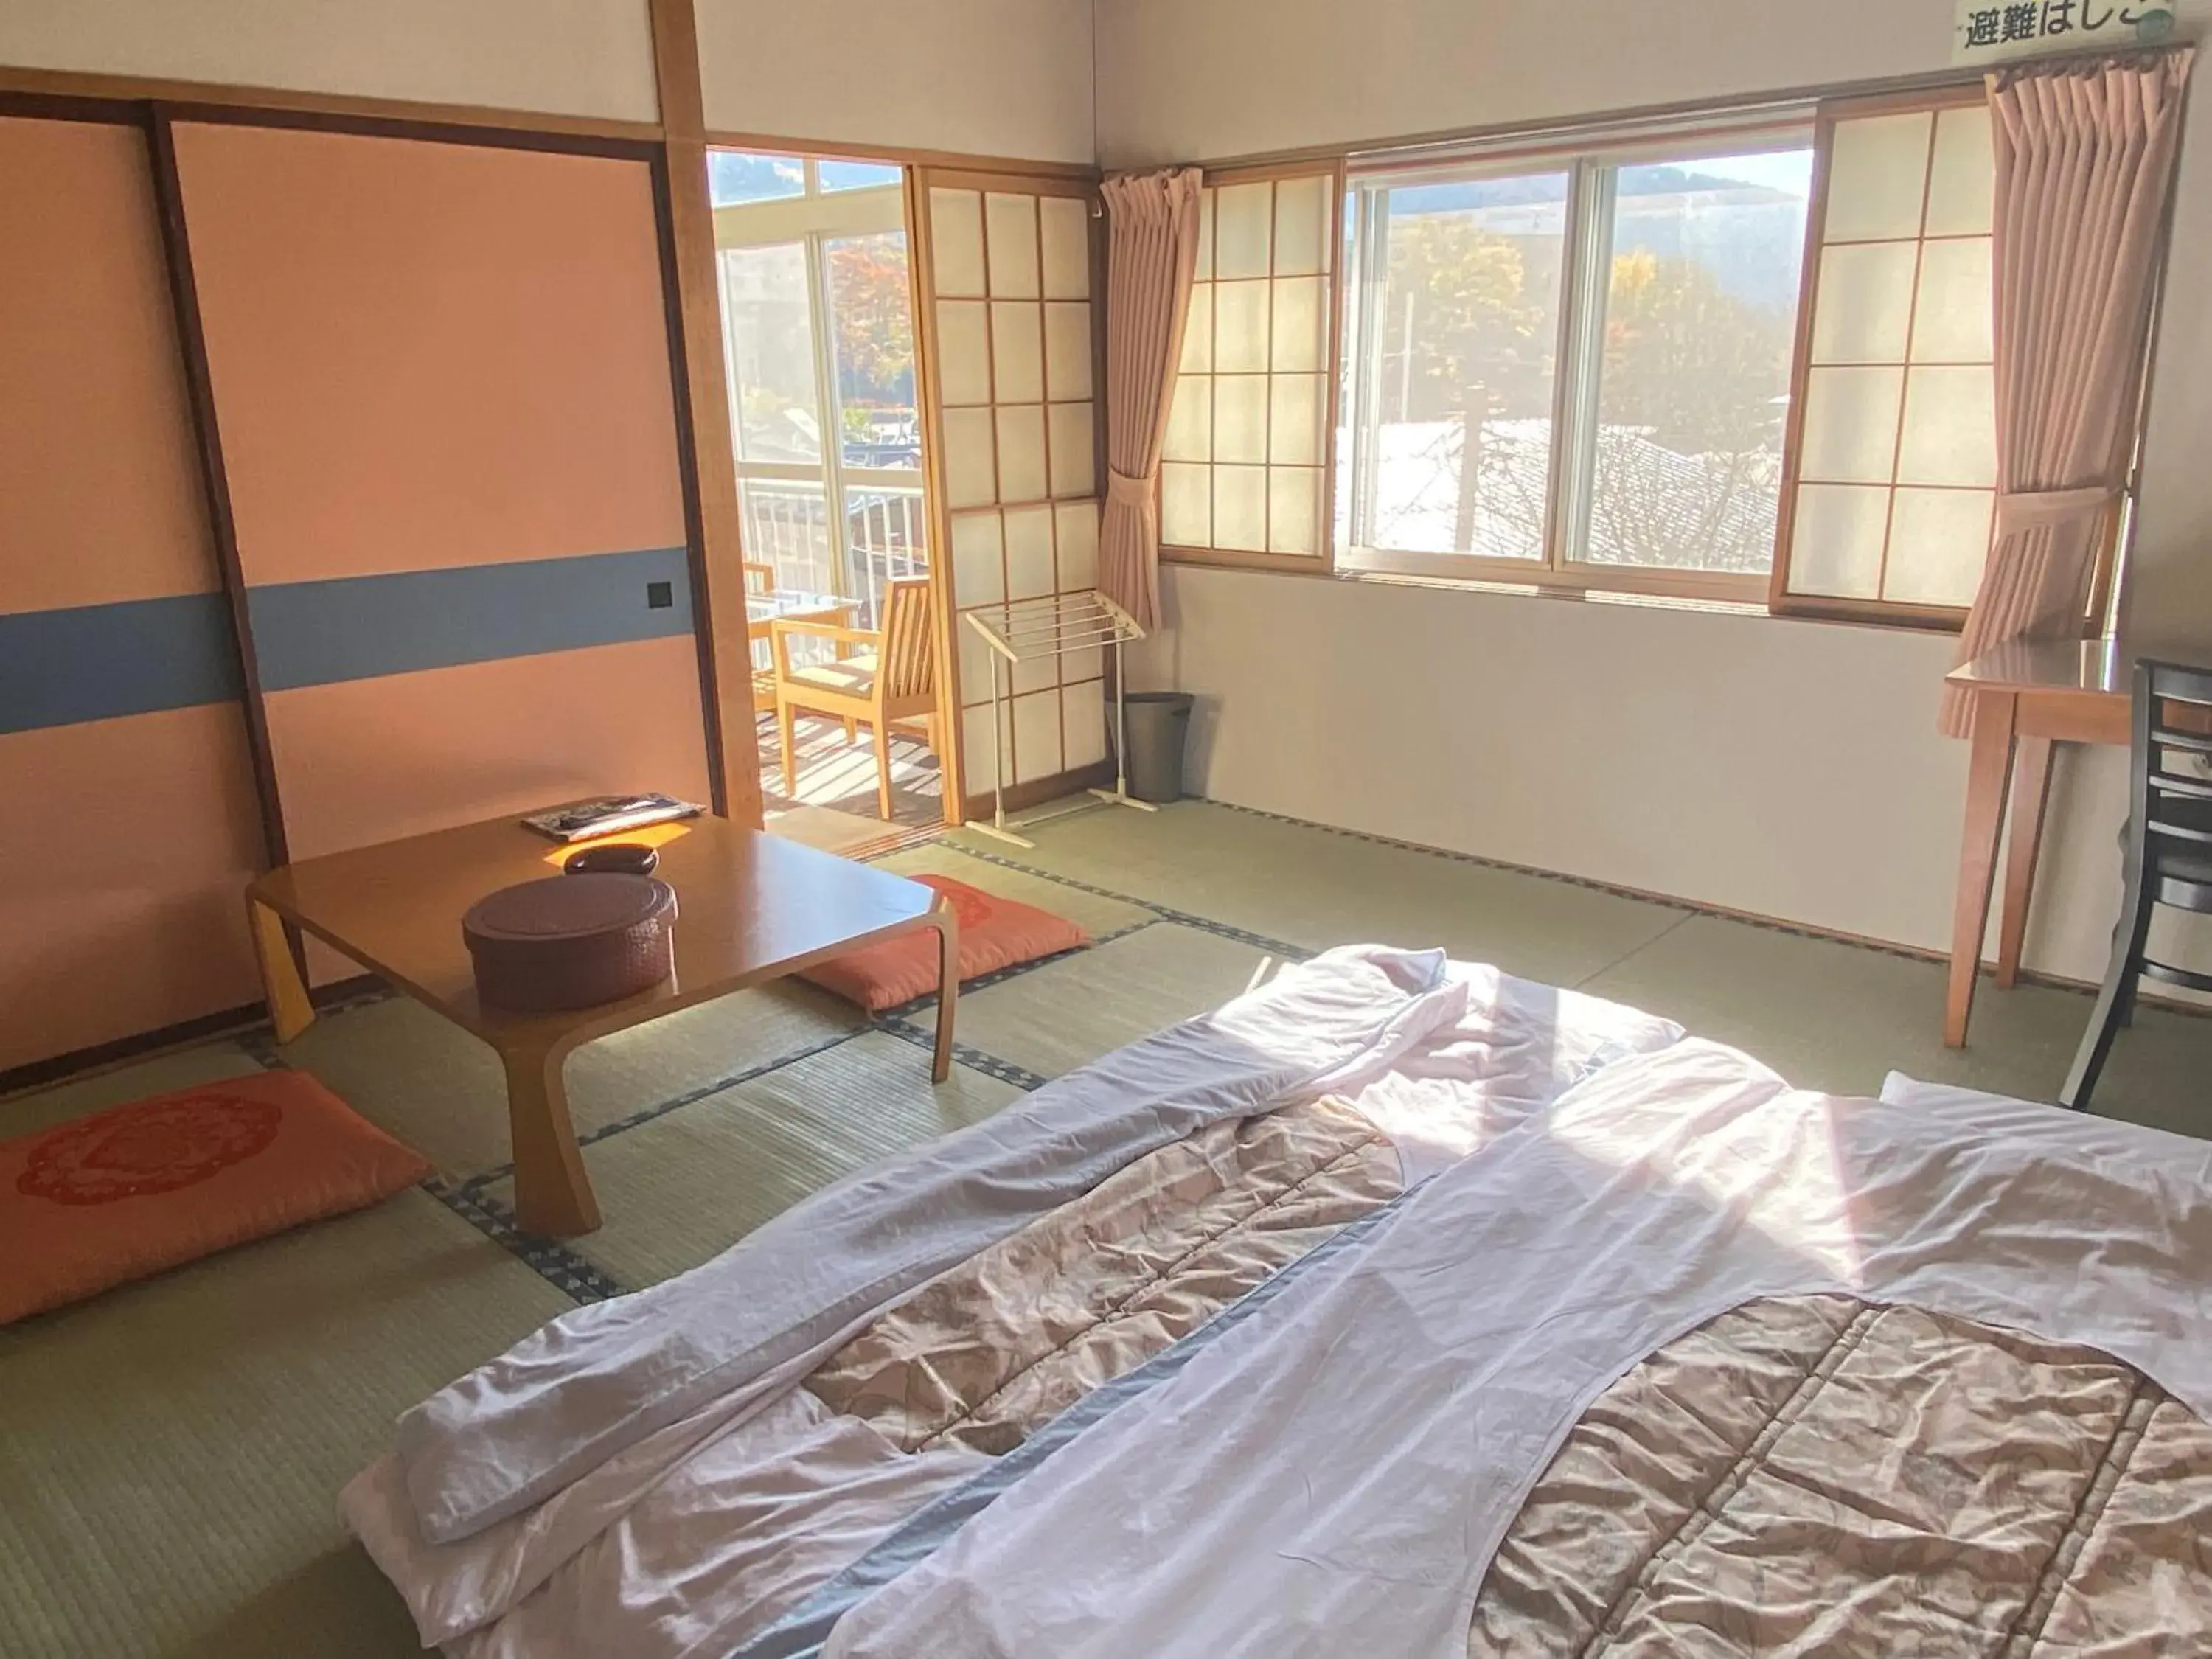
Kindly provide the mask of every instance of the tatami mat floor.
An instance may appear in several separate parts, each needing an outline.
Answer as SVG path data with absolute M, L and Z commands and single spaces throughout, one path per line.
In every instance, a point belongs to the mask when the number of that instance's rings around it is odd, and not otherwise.
M 963 995 L 953 1080 L 927 1084 L 927 1007 L 872 1021 L 803 986 L 744 994 L 592 1046 L 570 1063 L 571 1094 L 608 1224 L 563 1247 L 514 1231 L 498 1073 L 484 1049 L 402 999 L 370 1000 L 326 1016 L 284 1051 L 252 1033 L 0 1103 L 0 1136 L 15 1135 L 117 1102 L 281 1062 L 305 1066 L 440 1165 L 438 1180 L 374 1210 L 239 1249 L 0 1334 L 0 1655 L 396 1657 L 417 1650 L 399 1602 L 335 1522 L 338 1485 L 386 1445 L 396 1412 L 575 1301 L 644 1285 L 702 1261 L 805 1193 L 899 1146 L 983 1117 L 1045 1080 L 1172 1019 L 1218 1004 L 1284 961 L 1352 939 L 1431 945 L 1668 1013 L 1698 1032 L 1741 1044 L 1804 1085 L 1867 1092 L 1888 1068 L 2045 1097 L 2056 1088 L 2088 1010 L 2084 995 L 2042 987 L 1983 994 L 1969 1050 L 1940 1045 L 1940 965 L 1192 802 L 1152 815 L 1099 811 L 1045 826 L 1032 853 L 964 836 L 890 856 L 889 867 L 944 872 L 1071 917 L 1095 943 Z M 2212 1020 L 2147 1008 L 2121 1042 L 2098 1105 L 2111 1115 L 2212 1135 Z

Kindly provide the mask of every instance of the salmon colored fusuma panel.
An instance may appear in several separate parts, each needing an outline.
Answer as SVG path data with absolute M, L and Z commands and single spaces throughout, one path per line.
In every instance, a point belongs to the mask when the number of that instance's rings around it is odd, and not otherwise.
M 173 326 L 144 134 L 127 126 L 0 117 L 0 611 L 17 613 L 210 591 L 218 586 L 199 493 L 181 362 Z
M 662 283 L 650 172 L 643 161 L 345 134 L 180 124 L 174 138 L 245 578 L 258 585 L 681 545 L 685 541 Z
M 228 619 L 212 594 L 220 587 L 199 478 L 144 133 L 126 125 L 0 117 L 0 1072 L 252 1002 L 258 994 L 243 920 L 242 887 L 259 864 L 260 836 L 242 712 L 235 700 Z
M 119 1039 L 258 1000 L 260 994 L 244 921 L 243 888 L 258 865 L 259 836 L 241 713 L 234 704 L 215 704 L 0 736 L 0 842 L 9 868 L 0 894 L 0 1070 Z
M 658 790 L 705 803 L 708 785 L 695 645 L 689 637 L 670 637 L 286 690 L 267 698 L 272 749 L 283 785 L 290 854 L 295 860 L 607 792 Z

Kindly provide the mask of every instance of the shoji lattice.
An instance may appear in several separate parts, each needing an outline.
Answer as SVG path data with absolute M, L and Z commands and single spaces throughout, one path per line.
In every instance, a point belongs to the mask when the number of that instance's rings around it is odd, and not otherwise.
M 1092 301 L 1095 256 L 1091 194 L 1082 185 L 933 173 L 921 180 L 927 223 L 929 313 L 939 416 L 937 453 L 956 609 L 1096 587 L 1101 468 L 1095 398 L 1098 372 Z M 1103 665 L 1100 653 L 1023 665 L 1013 682 L 1006 730 L 994 739 L 989 658 L 965 629 L 954 629 L 963 738 L 962 788 L 971 794 L 989 789 L 994 740 L 1006 742 L 1008 783 L 1032 783 L 1106 758 Z
M 1162 538 L 1171 546 L 1317 556 L 1323 550 L 1329 420 L 1330 276 L 1335 234 L 1334 173 L 1210 185 L 1203 192 L 1197 275 L 1164 452 L 1161 487 Z
M 1990 538 L 1996 471 L 1992 354 L 1991 226 L 1993 167 L 1989 112 L 1977 104 L 1839 118 L 1833 122 L 1807 359 L 1791 521 L 1789 592 L 1808 596 L 1954 607 L 1972 603 Z

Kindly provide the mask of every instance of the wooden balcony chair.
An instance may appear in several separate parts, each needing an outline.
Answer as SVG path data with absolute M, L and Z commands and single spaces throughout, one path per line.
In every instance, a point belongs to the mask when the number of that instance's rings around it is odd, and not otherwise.
M 860 722 L 872 727 L 877 763 L 879 816 L 892 818 L 890 731 L 895 724 L 917 732 L 934 753 L 936 697 L 929 586 L 927 577 L 896 580 L 886 585 L 880 630 L 872 632 L 822 621 L 779 617 L 771 625 L 774 689 L 781 743 L 785 793 L 797 797 L 793 717 L 804 709 L 843 720 L 849 737 Z M 794 668 L 790 660 L 790 641 L 797 635 L 827 640 L 840 652 L 835 659 Z
M 744 591 L 749 597 L 772 595 L 777 590 L 776 568 L 770 562 L 744 560 L 742 563 Z M 755 665 L 751 677 L 755 707 L 757 711 L 773 705 L 773 673 L 770 668 Z M 762 642 L 761 636 L 749 626 L 749 648 Z M 752 659 L 757 665 L 759 658 Z

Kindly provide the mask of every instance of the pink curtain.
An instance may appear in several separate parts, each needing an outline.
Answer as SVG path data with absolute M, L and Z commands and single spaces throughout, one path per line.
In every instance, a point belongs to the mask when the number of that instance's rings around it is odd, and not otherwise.
M 1195 265 L 1201 173 L 1194 167 L 1107 179 L 1102 188 L 1108 220 L 1107 337 L 1108 483 L 1100 534 L 1099 589 L 1147 629 L 1159 622 L 1157 480 L 1176 368 L 1180 357 Z
M 1999 488 L 1993 547 L 1961 641 L 1961 663 L 2011 642 L 2079 639 L 2097 549 L 2125 481 L 2160 234 L 2178 146 L 2182 100 L 2192 53 L 2185 50 L 1997 70 L 1987 81 L 1995 146 L 1995 366 Z M 1971 699 L 1946 686 L 1941 729 L 1956 737 L 1971 732 Z

